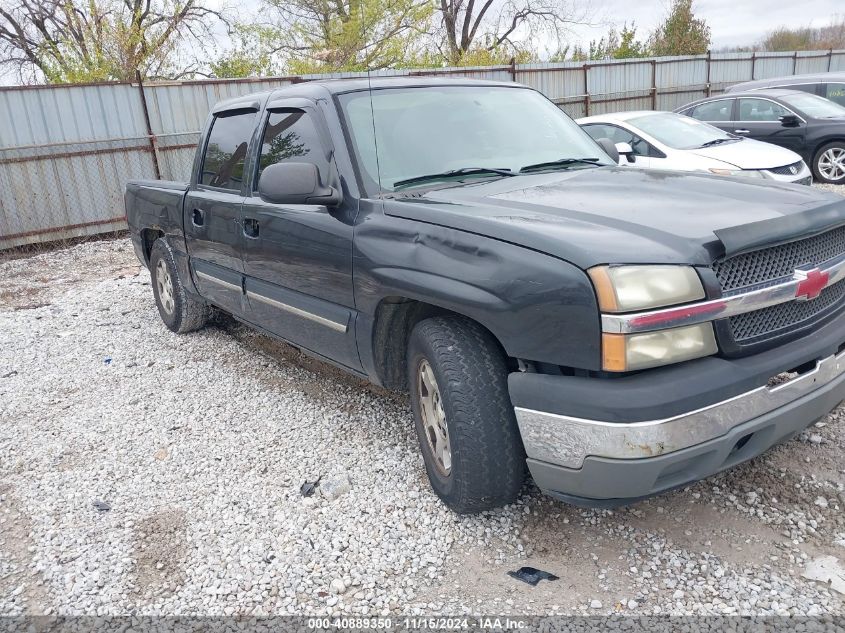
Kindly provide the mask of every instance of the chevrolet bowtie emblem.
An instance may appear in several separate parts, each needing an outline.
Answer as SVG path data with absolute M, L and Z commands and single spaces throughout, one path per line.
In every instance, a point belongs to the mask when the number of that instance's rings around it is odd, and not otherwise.
M 828 284 L 829 278 L 829 272 L 821 271 L 818 267 L 810 270 L 796 270 L 793 277 L 798 283 L 795 293 L 796 300 L 803 301 L 817 298 Z

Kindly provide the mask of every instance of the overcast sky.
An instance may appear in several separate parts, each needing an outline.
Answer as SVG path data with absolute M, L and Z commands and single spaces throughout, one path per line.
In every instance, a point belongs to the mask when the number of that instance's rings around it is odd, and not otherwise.
M 695 13 L 706 20 L 711 29 L 713 49 L 729 46 L 746 45 L 758 41 L 769 31 L 783 25 L 793 27 L 806 26 L 819 27 L 830 23 L 836 14 L 845 15 L 845 2 L 841 0 L 695 0 L 694 7 Z M 596 21 L 605 23 L 594 28 L 580 27 L 574 30 L 574 38 L 583 44 L 600 37 L 606 32 L 608 23 L 619 25 L 625 22 L 636 21 L 638 36 L 643 37 L 656 26 L 668 11 L 669 0 L 595 0 Z
M 697 15 L 705 19 L 711 28 L 713 49 L 732 46 L 749 45 L 760 41 L 766 33 L 780 26 L 798 27 L 805 26 L 817 27 L 829 24 L 839 15 L 845 15 L 845 2 L 841 0 L 695 0 L 694 9 Z M 611 25 L 618 27 L 625 23 L 635 22 L 639 39 L 645 39 L 649 33 L 667 14 L 670 0 L 593 0 L 592 26 L 577 26 L 572 28 L 567 43 L 587 45 L 590 40 L 601 38 Z M 253 14 L 260 4 L 260 0 L 208 0 L 209 5 L 239 5 L 241 20 Z M 217 44 L 218 49 L 226 49 L 228 42 L 225 33 L 221 27 Z M 16 83 L 15 78 L 7 73 L 0 72 L 0 85 Z M 545 47 L 547 52 L 557 48 L 550 41 Z

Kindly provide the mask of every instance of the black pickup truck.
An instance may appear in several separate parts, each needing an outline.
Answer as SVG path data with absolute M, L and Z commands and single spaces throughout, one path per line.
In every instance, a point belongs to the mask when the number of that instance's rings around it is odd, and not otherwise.
M 159 315 L 170 330 L 181 333 L 201 328 L 214 308 L 382 386 L 409 391 L 425 466 L 434 491 L 456 512 L 478 511 L 514 501 L 525 481 L 526 465 L 538 487 L 562 500 L 589 506 L 619 505 L 683 485 L 747 460 L 799 432 L 845 399 L 845 199 L 807 187 L 706 175 L 616 168 L 609 143 L 594 141 L 542 94 L 518 84 L 413 78 L 310 82 L 225 101 L 213 109 L 199 143 L 190 183 L 142 181 L 127 184 L 126 211 L 136 254 L 150 268 Z

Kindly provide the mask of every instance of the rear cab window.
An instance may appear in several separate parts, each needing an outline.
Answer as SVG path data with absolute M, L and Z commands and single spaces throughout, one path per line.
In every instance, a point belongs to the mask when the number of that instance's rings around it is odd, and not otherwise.
M 198 184 L 223 189 L 240 191 L 244 178 L 244 168 L 250 139 L 253 133 L 256 113 L 251 110 L 219 114 L 214 118 L 205 148 Z

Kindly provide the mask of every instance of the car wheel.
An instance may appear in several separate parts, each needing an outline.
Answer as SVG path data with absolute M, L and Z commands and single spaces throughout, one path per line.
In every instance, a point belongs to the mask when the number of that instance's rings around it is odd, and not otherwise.
M 845 142 L 837 141 L 826 145 L 819 149 L 814 159 L 813 168 L 814 173 L 818 181 L 835 184 L 845 184 Z
M 429 480 L 436 494 L 453 510 L 459 513 L 479 512 L 513 502 L 517 498 L 525 478 L 525 454 L 507 387 L 508 372 L 503 352 L 491 334 L 474 322 L 461 317 L 435 317 L 418 323 L 410 337 L 407 360 L 409 384 L 417 434 Z
M 154 297 L 162 320 L 169 329 L 176 333 L 186 333 L 202 328 L 207 322 L 211 314 L 211 309 L 206 303 L 192 297 L 186 290 L 179 276 L 172 249 L 164 237 L 154 243 L 150 257 L 150 268 Z

